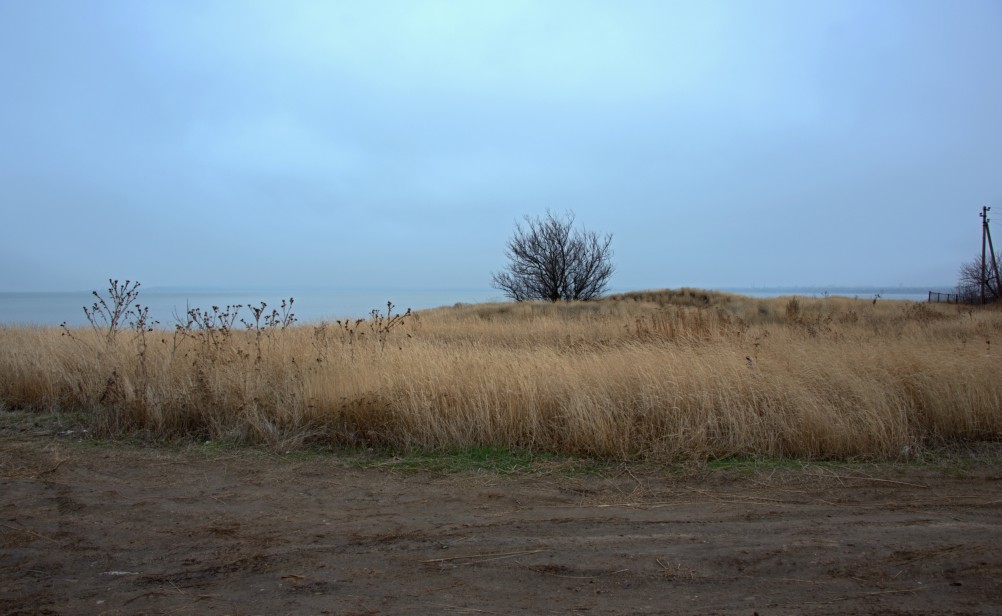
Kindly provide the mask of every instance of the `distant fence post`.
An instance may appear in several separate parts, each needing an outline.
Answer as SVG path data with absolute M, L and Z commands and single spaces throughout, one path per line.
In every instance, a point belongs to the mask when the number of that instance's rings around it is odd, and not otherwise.
M 943 293 L 929 291 L 928 296 L 928 303 L 947 303 L 960 304 L 960 299 L 959 294 Z

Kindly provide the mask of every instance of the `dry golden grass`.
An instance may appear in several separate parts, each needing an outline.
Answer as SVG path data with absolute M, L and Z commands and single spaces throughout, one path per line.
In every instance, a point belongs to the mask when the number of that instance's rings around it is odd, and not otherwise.
M 935 444 L 1002 438 L 1002 311 L 992 309 L 848 299 L 758 299 L 686 289 L 621 295 L 590 303 L 461 305 L 422 312 L 382 332 L 371 322 L 270 328 L 258 334 L 245 330 L 122 332 L 112 343 L 88 329 L 0 328 L 0 399 L 8 408 L 83 410 L 99 433 L 166 439 L 194 437 L 269 443 L 286 447 L 307 443 L 416 448 L 510 447 L 628 459 L 667 460 L 715 458 L 739 454 L 811 458 L 891 458 Z

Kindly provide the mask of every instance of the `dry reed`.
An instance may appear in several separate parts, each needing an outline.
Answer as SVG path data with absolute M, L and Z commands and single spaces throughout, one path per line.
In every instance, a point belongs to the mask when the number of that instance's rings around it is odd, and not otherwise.
M 87 329 L 0 327 L 0 400 L 9 408 L 82 411 L 98 433 L 164 439 L 228 439 L 287 447 L 310 443 L 404 449 L 491 446 L 608 457 L 665 461 L 745 455 L 885 459 L 942 443 L 998 439 L 1002 434 L 1002 365 L 997 342 L 1002 331 L 1002 314 L 999 310 L 843 298 L 763 299 L 685 290 L 631 294 L 588 303 L 463 305 L 427 311 L 390 323 L 389 319 L 277 327 L 126 330 L 112 338 Z

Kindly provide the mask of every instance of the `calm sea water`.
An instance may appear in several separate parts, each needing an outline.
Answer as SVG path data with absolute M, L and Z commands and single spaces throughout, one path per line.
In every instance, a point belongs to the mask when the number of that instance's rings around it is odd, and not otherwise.
M 199 291 L 140 289 L 139 303 L 150 308 L 150 315 L 163 326 L 172 327 L 191 308 L 209 309 L 213 306 L 242 305 L 268 303 L 268 311 L 280 306 L 282 299 L 294 298 L 293 311 L 300 323 L 305 323 L 366 316 L 375 308 L 385 313 L 387 301 L 395 303 L 394 313 L 402 313 L 408 308 L 418 310 L 464 303 L 475 303 L 505 300 L 496 289 L 431 290 L 304 290 L 299 292 L 249 291 Z M 0 293 L 0 324 L 54 326 L 64 322 L 72 326 L 87 325 L 83 307 L 93 304 L 94 297 L 88 292 L 38 293 L 8 293 Z M 723 289 L 727 291 L 757 297 L 773 297 L 791 295 L 806 297 L 823 297 L 825 293 L 870 300 L 877 294 L 884 299 L 927 300 L 927 290 L 916 288 L 833 288 L 771 288 Z M 244 307 L 241 316 L 250 320 L 250 312 Z
M 393 301 L 393 314 L 405 312 L 409 308 L 416 310 L 465 303 L 503 300 L 496 290 L 449 290 L 427 291 L 405 290 L 308 290 L 286 293 L 266 291 L 169 291 L 140 289 L 138 304 L 150 307 L 150 316 L 163 326 L 171 327 L 186 315 L 189 308 L 211 310 L 212 306 L 224 307 L 242 305 L 241 316 L 248 320 L 252 319 L 247 305 L 259 306 L 262 301 L 267 304 L 267 312 L 280 308 L 282 300 L 294 299 L 293 312 L 300 323 L 305 323 L 367 316 L 374 308 L 385 314 L 388 301 Z M 88 325 L 83 306 L 91 307 L 95 299 L 90 292 L 64 292 L 60 293 L 0 293 L 0 324 L 15 324 L 53 326 L 65 322 L 70 326 Z
M 847 288 L 841 287 L 832 288 L 814 287 L 798 288 L 794 287 L 786 288 L 731 288 L 722 290 L 752 297 L 764 298 L 786 296 L 795 296 L 817 298 L 828 296 L 833 296 L 872 300 L 876 298 L 892 300 L 927 301 L 929 291 L 933 291 L 945 293 L 954 293 L 955 289 L 939 286 L 927 287 L 892 287 L 888 288 L 874 287 Z

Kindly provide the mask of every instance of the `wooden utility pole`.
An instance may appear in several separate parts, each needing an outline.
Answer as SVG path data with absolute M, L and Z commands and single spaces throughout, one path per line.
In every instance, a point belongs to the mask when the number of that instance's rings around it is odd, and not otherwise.
M 983 206 L 982 212 L 979 216 L 983 219 L 982 228 L 982 249 L 980 283 L 981 304 L 986 304 L 986 287 L 990 288 L 995 299 L 1000 299 L 1000 291 L 1002 291 L 1002 280 L 999 276 L 998 265 L 990 233 L 988 214 L 991 208 L 987 206 Z M 989 286 L 990 280 L 994 280 L 994 286 Z
M 985 303 L 986 269 L 986 232 L 988 223 L 987 212 L 991 209 L 988 207 L 983 205 L 983 211 L 979 216 L 983 219 L 982 228 L 982 239 L 981 268 L 979 280 L 980 284 L 980 302 L 983 306 Z

